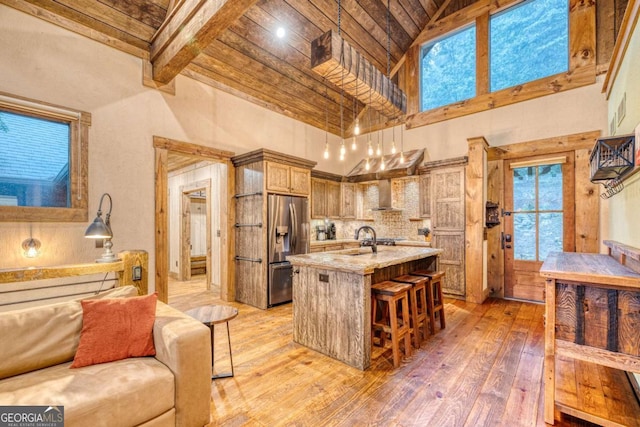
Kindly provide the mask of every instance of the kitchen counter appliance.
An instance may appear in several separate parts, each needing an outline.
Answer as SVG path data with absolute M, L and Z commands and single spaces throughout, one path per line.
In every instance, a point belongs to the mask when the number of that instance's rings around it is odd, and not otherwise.
M 292 265 L 285 258 L 290 255 L 303 254 L 309 253 L 309 236 L 310 232 L 308 199 L 304 197 L 285 196 L 270 194 L 268 200 L 268 307 L 292 301 Z

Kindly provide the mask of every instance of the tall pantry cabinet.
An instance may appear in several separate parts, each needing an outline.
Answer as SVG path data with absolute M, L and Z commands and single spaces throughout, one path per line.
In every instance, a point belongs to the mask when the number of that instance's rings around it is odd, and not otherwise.
M 445 272 L 443 287 L 443 292 L 451 296 L 465 298 L 466 292 L 465 263 L 465 166 L 467 162 L 467 156 L 443 161 L 427 162 L 420 167 L 421 181 L 420 201 L 421 209 L 421 216 L 431 218 L 431 237 L 432 247 L 442 249 L 443 253 L 439 256 L 439 269 Z
M 268 250 L 267 243 L 267 206 L 268 194 L 285 194 L 308 197 L 311 189 L 311 169 L 317 164 L 315 162 L 265 149 L 261 149 L 235 156 L 231 159 L 235 167 L 235 198 L 236 202 L 235 247 L 235 259 L 236 301 L 251 305 L 265 310 L 268 304 L 267 293 Z

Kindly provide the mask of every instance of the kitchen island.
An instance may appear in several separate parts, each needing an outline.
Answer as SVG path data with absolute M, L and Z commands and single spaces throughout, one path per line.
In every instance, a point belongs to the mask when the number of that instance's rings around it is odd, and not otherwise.
M 394 246 L 380 246 L 375 254 L 370 247 L 355 248 L 329 252 L 312 253 L 287 257 L 293 266 L 293 337 L 294 341 L 364 371 L 371 364 L 371 285 L 386 280 L 420 269 L 436 269 L 438 256 L 442 250 L 426 247 Z

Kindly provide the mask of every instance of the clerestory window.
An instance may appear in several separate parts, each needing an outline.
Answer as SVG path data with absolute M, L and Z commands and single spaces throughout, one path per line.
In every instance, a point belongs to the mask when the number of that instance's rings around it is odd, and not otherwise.
M 471 98 L 476 95 L 476 55 L 475 51 L 476 39 L 475 25 L 468 28 L 458 31 L 441 39 L 423 46 L 421 53 L 421 77 L 422 111 L 427 110 Z
M 551 93 L 559 89 L 563 90 L 584 85 L 574 74 L 575 83 L 570 79 L 563 79 L 564 73 L 575 71 L 576 65 L 585 68 L 587 61 L 573 65 L 574 69 L 570 70 L 570 28 L 577 28 L 589 19 L 586 13 L 582 16 L 570 14 L 568 0 L 528 0 L 498 11 L 498 5 L 489 4 L 490 11 L 476 14 L 473 22 L 462 29 L 456 29 L 442 36 L 440 27 L 431 29 L 435 38 L 421 45 L 419 59 L 420 78 L 419 99 L 420 111 L 425 113 L 411 118 L 412 125 L 420 125 L 481 111 Z M 511 88 L 528 84 L 526 92 L 518 90 L 510 92 Z M 592 74 L 595 68 L 586 71 Z M 451 20 L 448 26 L 457 21 Z
M 489 25 L 490 79 L 490 88 L 492 92 L 567 71 L 568 67 L 568 7 L 567 0 L 532 0 L 509 8 L 504 11 L 491 16 Z

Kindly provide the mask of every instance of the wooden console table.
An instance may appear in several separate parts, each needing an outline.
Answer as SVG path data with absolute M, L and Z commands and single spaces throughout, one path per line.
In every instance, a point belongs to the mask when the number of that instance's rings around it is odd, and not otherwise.
M 626 378 L 620 371 L 640 372 L 640 281 L 640 250 L 611 241 L 604 241 L 609 248 L 609 255 L 578 253 L 555 253 L 550 255 L 541 267 L 540 274 L 546 278 L 545 338 L 544 391 L 544 414 L 546 423 L 554 424 L 555 417 L 565 413 L 605 426 L 640 426 L 640 407 Z M 576 371 L 587 367 L 601 373 L 610 368 L 607 372 L 617 372 L 616 380 L 601 387 L 608 390 L 599 398 L 588 393 L 568 393 L 567 389 L 577 382 L 574 374 L 561 367 L 572 366 L 575 361 Z

